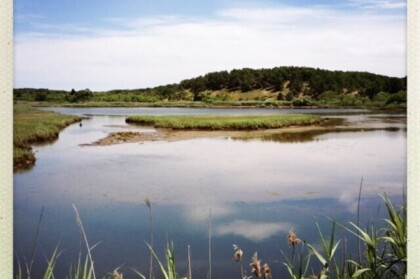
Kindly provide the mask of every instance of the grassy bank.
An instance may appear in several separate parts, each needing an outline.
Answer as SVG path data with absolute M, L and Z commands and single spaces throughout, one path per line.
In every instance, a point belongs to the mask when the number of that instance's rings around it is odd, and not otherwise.
M 73 123 L 80 121 L 80 117 L 63 115 L 57 113 L 38 110 L 27 104 L 18 103 L 14 105 L 13 112 L 14 121 L 13 122 L 13 147 L 13 162 L 15 170 L 28 168 L 34 164 L 36 160 L 31 145 L 38 143 L 43 143 L 57 139 L 60 131 L 67 126 Z
M 286 114 L 288 115 L 240 116 L 229 116 L 225 115 L 221 116 L 200 115 L 188 116 L 174 116 L 170 115 L 164 116 L 131 116 L 126 119 L 126 123 L 132 123 L 142 125 L 149 125 L 158 128 L 184 129 L 205 130 L 247 130 L 272 129 L 293 126 L 300 126 L 316 124 L 320 123 L 322 119 L 318 116 L 310 115 Z

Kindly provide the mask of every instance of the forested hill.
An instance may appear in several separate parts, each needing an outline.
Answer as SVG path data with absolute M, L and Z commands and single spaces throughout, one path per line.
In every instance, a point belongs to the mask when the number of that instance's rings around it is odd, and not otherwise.
M 88 89 L 77 91 L 73 90 L 67 91 L 56 91 L 45 89 L 30 89 L 26 88 L 14 90 L 14 100 L 69 102 L 146 102 L 169 101 L 193 101 L 210 102 L 281 101 L 308 104 L 315 102 L 330 101 L 338 98 L 342 100 L 353 99 L 353 104 L 357 105 L 357 101 L 363 103 L 380 99 L 381 103 L 404 103 L 406 99 L 406 78 L 389 77 L 366 72 L 355 72 L 333 71 L 303 67 L 277 67 L 270 69 L 253 69 L 247 68 L 207 73 L 203 76 L 184 80 L 177 84 L 172 84 L 142 89 L 113 90 L 105 92 L 92 92 Z
M 402 90 L 406 90 L 406 78 L 400 78 L 383 76 L 365 72 L 354 72 L 332 71 L 311 68 L 297 67 L 278 67 L 270 69 L 254 69 L 246 68 L 238 70 L 214 72 L 194 78 L 182 81 L 179 86 L 185 89 L 189 89 L 194 93 L 199 93 L 207 90 L 212 91 L 226 89 L 229 91 L 237 91 L 246 92 L 257 89 L 262 89 L 274 92 L 287 92 L 293 95 L 304 94 L 315 98 L 326 91 L 333 91 L 337 93 L 346 93 L 353 92 L 371 98 L 381 91 L 391 93 L 396 93 Z

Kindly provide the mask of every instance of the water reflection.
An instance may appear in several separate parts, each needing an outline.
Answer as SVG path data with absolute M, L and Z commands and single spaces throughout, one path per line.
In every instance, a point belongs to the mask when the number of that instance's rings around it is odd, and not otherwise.
M 15 250 L 20 255 L 30 255 L 40 208 L 45 205 L 46 209 L 39 247 L 47 257 L 60 241 L 64 250 L 62 262 L 78 256 L 80 241 L 71 205 L 77 204 L 91 243 L 102 242 L 95 250 L 94 258 L 99 272 L 105 274 L 125 261 L 123 272 L 130 278 L 130 266 L 143 271 L 148 270 L 148 250 L 143 241 L 148 239 L 148 211 L 143 199 L 149 196 L 154 206 L 156 250 L 161 252 L 167 236 L 174 240 L 181 274 L 186 270 L 186 246 L 191 245 L 194 257 L 193 272 L 196 278 L 205 278 L 207 271 L 207 241 L 210 208 L 213 237 L 213 269 L 215 278 L 237 276 L 237 267 L 232 261 L 232 244 L 236 243 L 245 251 L 248 258 L 256 251 L 266 259 L 279 278 L 283 271 L 280 249 L 287 251 L 287 231 L 292 228 L 304 239 L 313 242 L 318 241 L 314 218 L 324 215 L 344 221 L 354 221 L 360 181 L 363 176 L 362 217 L 364 221 L 376 216 L 380 193 L 386 192 L 397 201 L 406 180 L 406 133 L 404 122 L 385 123 L 367 116 L 344 116 L 349 121 L 373 130 L 314 132 L 307 135 L 283 135 L 289 142 L 274 134 L 266 138 L 241 141 L 229 137 L 197 138 L 187 140 L 144 142 L 105 146 L 79 146 L 84 143 L 93 142 L 112 132 L 131 130 L 154 132 L 151 128 L 128 126 L 122 116 L 93 116 L 83 121 L 83 126 L 73 125 L 65 129 L 55 144 L 36 147 L 37 164 L 31 171 L 14 175 Z M 322 218 L 319 223 L 323 229 L 329 228 L 329 223 Z M 66 274 L 66 267 L 58 267 L 58 274 Z M 343 128 L 352 129 L 351 125 L 342 123 Z
M 385 128 L 347 128 L 343 129 L 337 128 L 318 130 L 313 130 L 301 132 L 290 132 L 276 133 L 262 136 L 257 138 L 263 141 L 269 141 L 283 143 L 300 143 L 316 141 L 325 140 L 334 136 L 340 133 L 354 134 L 362 132 L 383 131 L 393 133 L 403 131 L 401 132 L 406 132 L 406 129 L 395 127 L 389 127 Z M 245 138 L 237 137 L 233 139 L 240 140 L 252 140 L 252 138 Z M 322 137 L 323 134 L 326 137 Z M 392 134 L 389 135 L 392 136 Z

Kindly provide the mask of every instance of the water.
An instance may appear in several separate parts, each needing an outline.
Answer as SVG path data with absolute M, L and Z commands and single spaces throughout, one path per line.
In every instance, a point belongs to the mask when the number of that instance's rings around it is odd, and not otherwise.
M 181 276 L 187 273 L 187 248 L 189 244 L 192 252 L 192 270 L 194 278 L 205 278 L 208 271 L 208 234 L 211 227 L 212 259 L 212 278 L 229 278 L 240 274 L 239 265 L 232 260 L 234 243 L 245 251 L 244 264 L 246 270 L 253 253 L 257 250 L 263 262 L 268 262 L 277 279 L 286 273 L 281 250 L 290 256 L 291 250 L 287 244 L 287 233 L 292 227 L 300 238 L 319 246 L 315 221 L 319 222 L 324 232 L 329 233 L 331 223 L 325 216 L 337 219 L 341 222 L 355 221 L 360 181 L 363 176 L 363 188 L 361 208 L 362 224 L 383 214 L 379 193 L 385 192 L 399 204 L 406 181 L 406 125 L 396 120 L 401 115 L 365 115 L 365 111 L 321 110 L 302 110 L 298 112 L 319 113 L 331 117 L 338 115 L 361 127 L 393 128 L 363 132 L 338 132 L 316 135 L 304 141 L 279 142 L 274 138 L 265 139 L 237 140 L 227 137 L 203 138 L 165 142 L 161 141 L 102 146 L 80 146 L 105 137 L 109 132 L 134 130 L 153 133 L 153 129 L 126 125 L 124 116 L 135 114 L 165 114 L 228 113 L 235 114 L 288 113 L 296 110 L 131 108 L 123 109 L 75 109 L 53 108 L 59 112 L 91 116 L 83 121 L 83 127 L 76 124 L 64 129 L 55 143 L 36 147 L 37 164 L 32 170 L 14 174 L 14 242 L 15 252 L 21 260 L 30 258 L 41 207 L 45 206 L 34 269 L 37 278 L 45 265 L 45 257 L 49 257 L 57 245 L 63 250 L 57 265 L 57 278 L 62 278 L 69 270 L 68 263 L 77 259 L 80 250 L 84 251 L 72 204 L 77 206 L 91 245 L 100 242 L 93 252 L 97 274 L 104 276 L 120 265 L 125 278 L 137 278 L 131 268 L 135 268 L 148 275 L 149 254 L 145 241 L 149 241 L 149 211 L 143 199 L 151 198 L 153 211 L 155 248 L 163 260 L 162 252 L 167 239 L 174 241 L 177 267 Z M 161 278 L 156 265 L 155 270 L 156 277 Z M 320 266 L 314 261 L 315 268 Z

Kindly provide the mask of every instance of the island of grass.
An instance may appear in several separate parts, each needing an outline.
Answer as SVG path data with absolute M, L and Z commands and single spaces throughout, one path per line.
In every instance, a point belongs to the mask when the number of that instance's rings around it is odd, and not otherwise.
M 244 116 L 230 115 L 184 115 L 146 116 L 142 115 L 136 116 L 131 116 L 126 119 L 127 123 L 149 126 L 153 126 L 156 128 L 164 128 L 180 130 L 251 130 L 274 129 L 293 126 L 307 126 L 321 123 L 322 119 L 318 116 L 306 114 L 281 114 L 277 115 L 248 115 Z
M 38 110 L 26 104 L 16 103 L 13 108 L 13 162 L 14 170 L 26 169 L 30 167 L 34 164 L 36 159 L 32 149 L 31 145 L 52 141 L 58 138 L 59 132 L 70 124 L 81 121 L 81 117 L 58 114 L 54 112 L 44 111 Z

